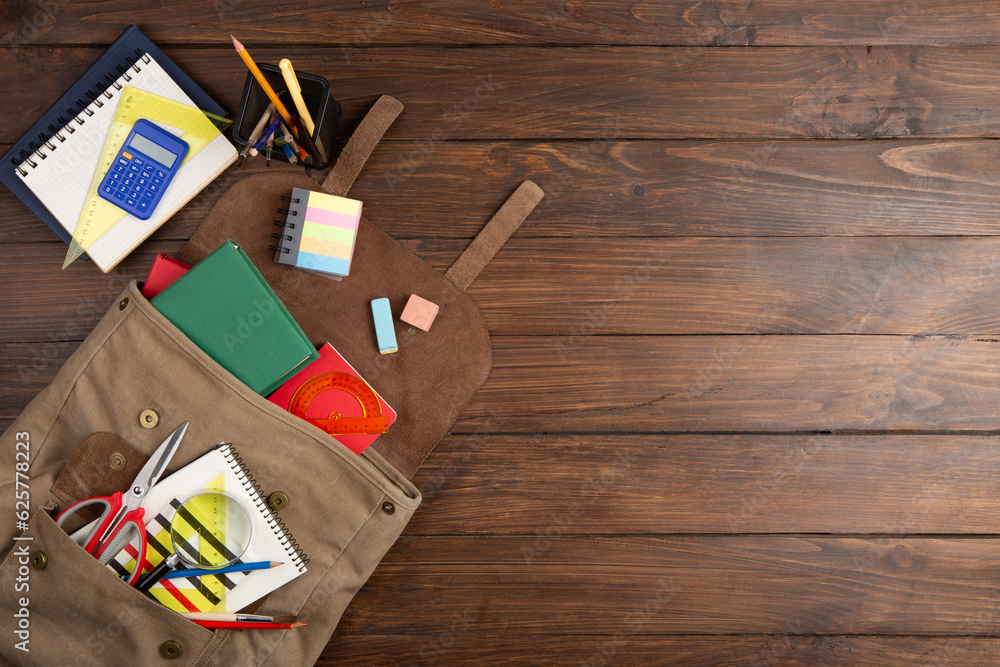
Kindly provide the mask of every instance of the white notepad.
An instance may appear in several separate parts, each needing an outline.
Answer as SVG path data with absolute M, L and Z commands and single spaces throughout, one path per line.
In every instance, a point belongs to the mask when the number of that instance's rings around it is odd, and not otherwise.
M 150 55 L 146 54 L 113 83 L 76 117 L 54 133 L 36 152 L 19 165 L 18 175 L 65 229 L 72 234 L 80 216 L 115 114 L 120 92 L 127 85 L 191 106 L 197 106 Z M 110 270 L 237 159 L 237 151 L 221 132 L 212 142 L 181 166 L 150 219 L 141 220 L 132 215 L 126 216 L 87 250 L 87 254 L 103 272 Z M 166 130 L 178 133 L 175 128 L 157 123 Z
M 305 572 L 308 560 L 285 525 L 274 515 L 253 483 L 253 478 L 232 446 L 225 444 L 216 447 L 154 485 L 142 500 L 149 544 L 146 559 L 151 567 L 158 565 L 170 551 L 169 530 L 175 506 L 196 494 L 204 492 L 223 492 L 239 500 L 248 511 L 252 522 L 252 539 L 239 562 L 270 561 L 284 563 L 271 569 L 211 576 L 220 578 L 211 585 L 200 578 L 174 578 L 157 584 L 148 592 L 152 597 L 177 612 L 191 611 L 235 613 Z M 128 550 L 122 552 L 109 566 L 119 574 L 124 575 L 133 571 L 135 564 L 133 558 L 138 542 L 134 541 Z M 218 604 L 203 593 L 206 587 L 225 592 Z

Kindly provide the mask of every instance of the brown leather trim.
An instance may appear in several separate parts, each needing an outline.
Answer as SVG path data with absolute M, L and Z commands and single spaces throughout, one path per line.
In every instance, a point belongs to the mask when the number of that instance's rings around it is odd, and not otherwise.
M 469 246 L 448 270 L 445 276 L 461 289 L 465 290 L 524 220 L 533 210 L 544 196 L 544 192 L 533 181 L 525 180 L 490 220 Z
M 338 159 L 334 167 L 322 184 L 323 189 L 335 195 L 346 196 L 364 165 L 384 134 L 403 109 L 403 105 L 392 97 L 383 95 L 366 115 L 357 129 L 352 135 Z

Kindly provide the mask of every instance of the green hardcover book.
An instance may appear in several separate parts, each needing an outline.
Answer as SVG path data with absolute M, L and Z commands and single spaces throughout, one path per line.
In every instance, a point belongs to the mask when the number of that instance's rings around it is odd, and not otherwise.
M 231 240 L 227 241 L 151 300 L 152 305 L 214 360 L 257 393 L 267 396 L 303 367 L 319 358 L 318 352 L 243 250 Z

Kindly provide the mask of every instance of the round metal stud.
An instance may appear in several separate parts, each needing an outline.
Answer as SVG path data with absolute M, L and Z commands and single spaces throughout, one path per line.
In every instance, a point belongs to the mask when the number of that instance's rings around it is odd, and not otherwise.
M 169 660 L 178 659 L 182 654 L 182 647 L 178 642 L 170 640 L 163 643 L 159 648 L 159 652 L 162 657 Z
M 48 558 L 44 551 L 35 551 L 30 558 L 32 567 L 36 570 L 40 571 L 46 569 L 48 562 Z
M 151 409 L 146 409 L 141 412 L 139 418 L 140 424 L 143 428 L 150 429 L 155 428 L 157 425 L 159 420 L 159 416 L 157 412 Z
M 118 452 L 110 454 L 109 460 L 109 464 L 112 469 L 118 471 L 125 469 L 127 462 L 126 457 L 122 454 Z
M 278 491 L 269 495 L 268 500 L 268 504 L 269 508 L 275 511 L 280 511 L 286 509 L 289 503 L 288 497 L 285 493 Z

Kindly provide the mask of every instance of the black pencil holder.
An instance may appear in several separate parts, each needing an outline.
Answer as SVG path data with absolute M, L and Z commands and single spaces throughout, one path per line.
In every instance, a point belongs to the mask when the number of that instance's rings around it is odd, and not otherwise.
M 296 71 L 304 102 L 311 115 L 315 126 L 312 138 L 320 154 L 320 160 L 313 163 L 312 168 L 323 169 L 329 165 L 341 115 L 341 106 L 330 94 L 329 82 L 322 77 Z M 245 145 L 261 117 L 266 111 L 270 101 L 252 73 L 248 72 L 238 113 L 233 126 L 233 138 L 239 145 Z M 258 64 L 262 73 L 288 111 L 296 116 L 296 107 L 279 68 L 268 64 Z M 272 151 L 272 159 L 287 159 L 283 150 Z

